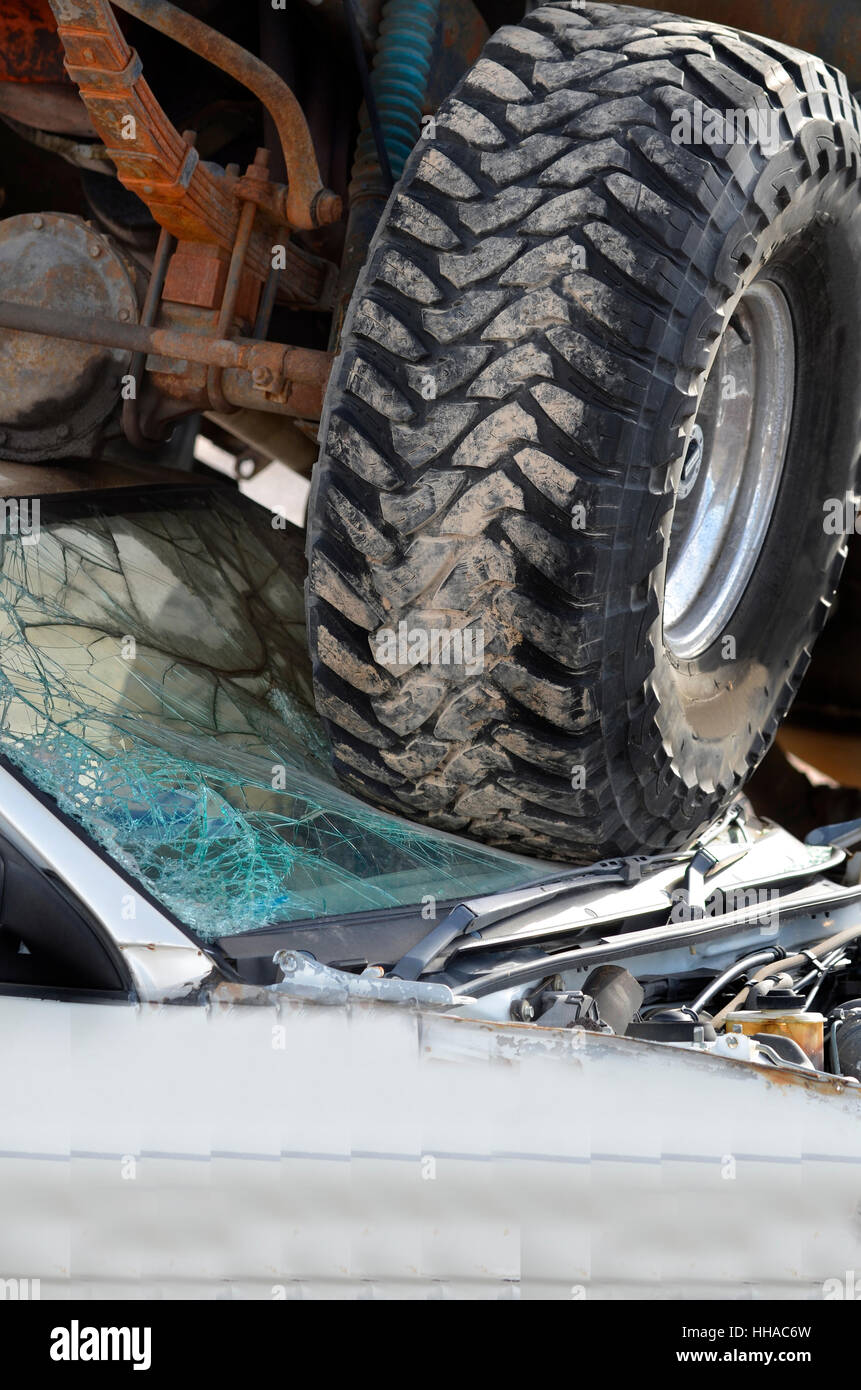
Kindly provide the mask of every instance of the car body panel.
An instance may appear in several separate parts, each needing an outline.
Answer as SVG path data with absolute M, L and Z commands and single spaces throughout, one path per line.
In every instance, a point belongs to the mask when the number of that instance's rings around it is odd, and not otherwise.
M 248 990 L 251 1003 L 223 1002 L 211 996 L 207 1007 L 70 1003 L 0 997 L 0 1110 L 5 1118 L 0 1173 L 0 1260 L 4 1274 L 40 1279 L 42 1296 L 437 1297 L 821 1297 L 824 1282 L 858 1265 L 859 1091 L 837 1080 L 797 1076 L 657 1044 L 562 1030 L 477 1022 L 374 1002 L 331 1007 Z

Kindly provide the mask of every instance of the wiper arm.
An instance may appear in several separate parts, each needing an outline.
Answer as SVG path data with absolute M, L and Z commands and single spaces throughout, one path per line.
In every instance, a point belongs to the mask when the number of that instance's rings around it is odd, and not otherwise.
M 671 910 L 679 889 L 686 916 L 694 921 L 704 915 L 711 885 L 753 851 L 754 881 L 788 884 L 807 875 L 826 873 L 843 858 L 842 850 L 820 856 L 819 862 L 786 862 L 785 833 L 774 827 L 755 837 L 745 825 L 742 808 L 735 804 L 688 849 L 674 853 L 605 861 L 561 878 L 525 888 L 461 902 L 399 960 L 390 973 L 404 979 L 419 979 L 423 973 L 445 969 L 453 954 L 539 944 L 549 938 L 589 928 L 605 929 L 628 918 L 648 918 Z M 624 886 L 605 901 L 583 903 L 580 919 L 570 915 L 563 904 L 554 912 L 556 901 L 616 882 Z M 713 842 L 735 826 L 743 838 L 724 847 L 730 852 L 722 854 Z M 730 879 L 731 890 L 748 880 Z M 665 930 L 672 917 L 655 929 Z
M 449 948 L 457 938 L 467 935 L 472 925 L 479 921 L 479 915 L 466 902 L 455 906 L 442 921 L 416 943 L 393 967 L 390 974 L 404 980 L 418 980 L 431 962 Z
M 687 856 L 668 855 L 651 858 L 643 856 L 607 861 L 583 869 L 563 878 L 548 881 L 522 889 L 503 891 L 457 904 L 440 923 L 422 938 L 399 960 L 389 973 L 403 979 L 416 979 L 459 938 L 477 934 L 479 930 L 508 920 L 526 909 L 547 903 L 565 895 L 616 882 L 626 885 L 632 885 L 651 875 L 642 871 L 649 868 L 656 873 L 670 862 L 678 864 L 677 878 L 684 874 Z

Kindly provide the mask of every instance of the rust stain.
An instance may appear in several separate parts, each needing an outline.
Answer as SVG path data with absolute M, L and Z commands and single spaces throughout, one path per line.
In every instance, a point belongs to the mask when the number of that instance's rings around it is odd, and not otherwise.
M 465 68 L 476 61 L 489 35 L 488 27 L 472 0 L 442 0 L 441 10 L 442 26 L 442 43 L 444 47 L 453 49 L 461 55 Z
M 828 1094 L 849 1099 L 854 1092 L 856 1101 L 861 1102 L 861 1087 L 847 1084 L 846 1079 L 821 1073 L 812 1073 L 788 1068 L 768 1067 L 754 1063 L 742 1058 L 727 1057 L 711 1058 L 709 1053 L 677 1048 L 687 1056 L 729 1064 L 734 1067 L 743 1067 L 750 1074 L 766 1084 L 789 1088 L 799 1088 L 815 1094 Z M 529 1032 L 542 1035 L 555 1034 L 561 1039 L 571 1037 L 573 1030 L 560 1027 L 513 1021 L 500 1022 L 486 1019 L 473 1019 L 464 1015 L 446 1015 L 447 1022 L 473 1026 L 490 1033 Z M 584 1028 L 584 1038 L 580 1045 L 587 1046 L 590 1038 L 602 1046 L 644 1050 L 653 1054 L 658 1047 L 665 1054 L 668 1046 L 644 1040 L 615 1035 L 593 1033 Z
M 115 165 L 121 182 L 147 205 L 158 224 L 179 240 L 214 244 L 231 253 L 237 238 L 242 202 L 236 195 L 236 175 L 201 162 L 190 135 L 180 135 L 167 117 L 144 78 L 139 58 L 127 43 L 107 0 L 81 0 L 74 8 L 73 22 L 59 0 L 50 0 L 58 17 L 58 33 L 66 54 L 66 68 L 80 92 L 94 126 Z M 279 127 L 283 140 L 293 140 L 285 155 L 291 180 L 287 191 L 274 185 L 266 202 L 281 214 L 257 233 L 248 249 L 247 268 L 261 281 L 267 277 L 278 223 L 307 228 L 340 216 L 340 201 L 322 188 L 307 125 L 291 91 L 264 64 L 212 30 L 169 6 L 153 2 L 140 12 L 149 22 L 168 16 L 158 27 L 185 44 L 201 29 L 211 38 L 197 51 L 236 76 L 242 67 L 235 54 L 243 54 L 249 66 L 246 81 L 257 94 L 266 86 L 258 70 L 268 74 L 281 99 Z
M 56 25 L 48 0 L 2 0 L 0 7 L 0 81 L 27 83 L 52 83 L 67 82 L 63 61 L 63 49 L 58 37 Z

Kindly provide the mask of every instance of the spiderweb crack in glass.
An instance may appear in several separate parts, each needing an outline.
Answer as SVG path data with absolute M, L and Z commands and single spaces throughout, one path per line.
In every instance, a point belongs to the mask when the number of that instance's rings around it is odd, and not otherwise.
M 299 534 L 272 531 L 268 513 L 228 494 L 158 489 L 137 496 L 43 500 L 41 533 L 37 545 L 13 536 L 0 539 L 0 751 L 180 919 L 205 939 L 276 922 L 368 909 L 503 889 L 544 877 L 549 868 L 407 823 L 369 808 L 332 782 L 322 728 L 313 707 L 304 620 Z M 273 786 L 273 773 L 282 767 L 284 788 Z

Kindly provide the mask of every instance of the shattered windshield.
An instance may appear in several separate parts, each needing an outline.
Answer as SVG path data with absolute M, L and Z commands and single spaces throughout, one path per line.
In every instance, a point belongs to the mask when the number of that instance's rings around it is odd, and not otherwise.
M 325 738 L 313 705 L 304 623 L 301 535 L 227 489 L 158 487 L 44 499 L 33 507 L 38 524 L 11 526 L 0 540 L 0 752 L 183 922 L 206 939 L 279 922 L 437 900 L 513 887 L 548 875 L 548 868 L 377 812 L 338 788 L 329 769 Z

